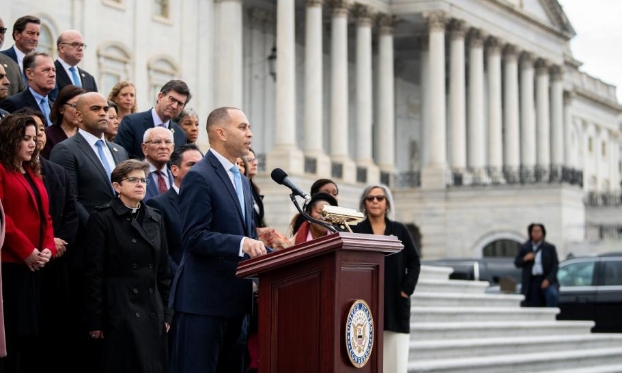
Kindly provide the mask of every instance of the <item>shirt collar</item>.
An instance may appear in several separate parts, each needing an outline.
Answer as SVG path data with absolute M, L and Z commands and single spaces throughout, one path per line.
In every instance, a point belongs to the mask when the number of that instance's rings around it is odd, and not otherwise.
M 159 171 L 161 171 L 163 175 L 163 176 L 168 178 L 168 167 L 166 167 L 166 165 L 161 169 L 159 170 L 152 164 L 147 160 L 145 158 L 145 163 L 146 161 L 149 165 L 149 171 L 150 175 L 152 172 Z
M 151 109 L 152 118 L 154 123 L 154 127 L 156 127 L 161 123 L 165 124 L 166 129 L 167 128 L 170 128 L 170 120 L 165 121 L 167 122 L 162 122 L 162 120 L 158 115 L 155 110 L 155 107 Z
M 47 96 L 43 96 L 36 92 L 33 88 L 29 86 L 29 89 L 31 93 L 34 97 L 38 105 L 41 101 L 44 97 L 45 98 L 47 99 Z
M 101 138 L 98 138 L 94 135 L 88 132 L 87 132 L 80 128 L 78 131 L 85 139 L 90 145 L 91 147 L 95 147 L 96 146 L 95 143 L 99 140 L 104 140 L 103 137 L 104 136 L 102 133 Z
M 229 160 L 220 154 L 215 150 L 212 148 L 211 147 L 209 151 L 212 152 L 223 166 L 227 172 L 231 173 L 231 167 L 234 165 Z
M 13 46 L 15 47 L 13 47 L 16 54 L 17 60 L 21 62 L 24 59 L 25 55 L 22 51 L 18 49 L 16 45 Z
M 71 67 L 75 67 L 71 65 L 70 65 L 59 57 L 57 59 L 64 68 L 66 70 L 67 70 Z M 77 65 L 75 65 L 75 66 L 77 70 Z

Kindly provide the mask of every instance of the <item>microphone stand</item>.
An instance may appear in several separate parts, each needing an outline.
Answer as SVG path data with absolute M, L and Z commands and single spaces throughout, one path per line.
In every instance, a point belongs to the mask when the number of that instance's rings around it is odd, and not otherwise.
M 314 218 L 307 214 L 299 205 L 296 199 L 295 193 L 291 193 L 293 194 L 290 194 L 290 198 L 297 209 L 302 216 L 307 220 L 320 225 L 326 228 L 332 232 L 336 233 L 340 231 L 332 225 L 328 224 L 327 223 Z M 306 206 L 306 201 L 304 206 Z

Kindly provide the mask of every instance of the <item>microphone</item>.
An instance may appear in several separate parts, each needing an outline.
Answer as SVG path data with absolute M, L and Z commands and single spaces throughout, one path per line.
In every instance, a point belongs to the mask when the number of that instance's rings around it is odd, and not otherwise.
M 292 191 L 294 195 L 297 195 L 307 200 L 311 199 L 307 194 L 300 189 L 289 179 L 288 175 L 285 171 L 280 168 L 275 168 L 271 173 L 271 178 L 278 184 L 283 185 L 287 187 Z

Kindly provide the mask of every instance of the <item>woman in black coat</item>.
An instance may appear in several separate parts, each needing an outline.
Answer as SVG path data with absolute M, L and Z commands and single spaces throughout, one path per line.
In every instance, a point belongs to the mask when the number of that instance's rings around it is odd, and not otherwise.
M 167 308 L 171 276 L 168 263 L 167 243 L 163 219 L 156 211 L 141 202 L 146 192 L 146 177 L 149 167 L 146 163 L 131 159 L 120 163 L 111 174 L 112 184 L 118 196 L 92 213 L 87 224 L 86 291 L 87 326 L 91 337 L 97 339 L 103 338 L 103 351 L 100 361 L 96 364 L 101 372 L 130 373 L 157 373 L 168 372 L 167 334 L 172 317 L 172 310 Z
M 410 323 L 410 297 L 414 291 L 419 277 L 421 265 L 418 252 L 412 237 L 403 223 L 388 219 L 393 215 L 393 199 L 390 191 L 385 185 L 370 185 L 362 193 L 359 209 L 365 214 L 366 219 L 353 228 L 354 232 L 380 235 L 395 236 L 401 241 L 405 248 L 399 252 L 385 257 L 384 300 L 384 330 L 383 371 L 388 372 L 406 372 L 408 359 Z

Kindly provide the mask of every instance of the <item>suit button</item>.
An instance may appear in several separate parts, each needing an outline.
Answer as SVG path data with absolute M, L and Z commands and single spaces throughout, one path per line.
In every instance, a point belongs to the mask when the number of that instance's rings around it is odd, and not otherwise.
M 133 269 L 136 269 L 138 267 L 137 263 L 133 263 L 132 266 Z
M 149 288 L 149 293 L 154 293 L 154 289 L 153 288 Z
M 138 289 L 137 288 L 133 288 L 133 290 L 132 290 L 134 294 L 138 294 Z
M 151 319 L 155 319 L 156 317 L 155 313 L 151 312 L 153 313 L 150 313 L 150 317 Z
M 127 217 L 126 220 L 129 221 L 132 219 L 129 217 Z
M 132 239 L 132 243 L 136 243 L 138 241 L 136 239 Z
M 135 315 L 138 319 L 140 317 L 140 313 L 138 312 L 136 312 Z
M 151 263 L 149 263 L 148 266 L 148 268 L 151 268 L 149 269 L 153 268 L 153 264 Z

